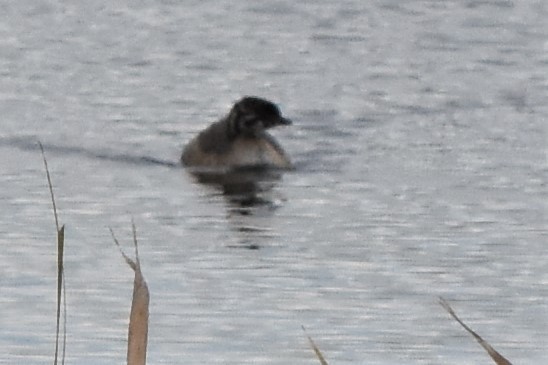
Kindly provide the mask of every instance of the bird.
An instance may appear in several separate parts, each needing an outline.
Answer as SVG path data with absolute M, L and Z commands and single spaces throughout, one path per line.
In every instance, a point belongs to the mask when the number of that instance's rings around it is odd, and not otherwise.
M 259 167 L 283 169 L 291 169 L 293 165 L 287 153 L 267 130 L 280 125 L 291 125 L 293 121 L 282 116 L 279 107 L 272 102 L 256 96 L 245 96 L 235 103 L 228 114 L 202 131 L 185 146 L 180 159 L 183 166 L 197 168 L 229 170 L 249 167 L 254 168 Z

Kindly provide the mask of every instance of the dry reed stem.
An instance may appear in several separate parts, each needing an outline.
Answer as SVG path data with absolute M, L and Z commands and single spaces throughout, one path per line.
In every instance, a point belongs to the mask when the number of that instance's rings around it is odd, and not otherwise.
M 302 326 L 302 328 L 304 332 L 308 339 L 310 345 L 312 349 L 313 349 L 321 364 L 322 365 L 328 365 L 328 364 L 323 355 L 319 349 L 316 345 L 313 340 L 306 332 L 306 330 L 304 326 Z
M 133 294 L 128 331 L 128 342 L 127 365 L 146 365 L 146 356 L 148 333 L 149 301 L 150 297 L 147 285 L 141 271 L 138 250 L 137 238 L 135 225 L 132 220 L 132 226 L 133 238 L 135 249 L 135 261 L 128 257 L 122 250 L 111 228 L 110 231 L 115 242 L 126 262 L 132 269 L 135 272 Z
M 492 347 L 489 343 L 484 340 L 475 332 L 462 321 L 456 314 L 452 308 L 449 304 L 444 298 L 440 297 L 439 300 L 440 304 L 460 325 L 475 338 L 480 345 L 484 348 L 497 365 L 513 365 Z
M 64 277 L 64 230 L 65 226 L 59 227 L 59 223 L 56 205 L 51 178 L 46 157 L 42 144 L 38 142 L 41 151 L 46 172 L 47 180 L 52 203 L 56 229 L 57 237 L 57 302 L 56 325 L 56 344 L 54 358 L 54 365 L 57 365 L 58 361 L 59 341 L 61 307 L 61 295 L 63 292 L 63 301 L 64 305 L 63 310 L 64 315 L 63 330 L 62 362 L 63 365 L 65 361 L 66 337 L 66 295 Z

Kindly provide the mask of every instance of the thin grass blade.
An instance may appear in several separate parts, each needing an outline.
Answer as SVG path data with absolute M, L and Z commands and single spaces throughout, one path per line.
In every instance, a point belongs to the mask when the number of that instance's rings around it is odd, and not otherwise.
M 52 203 L 56 229 L 57 239 L 57 297 L 56 320 L 56 338 L 54 360 L 54 365 L 58 364 L 59 342 L 60 324 L 62 293 L 63 295 L 63 312 L 64 316 L 62 352 L 62 365 L 65 361 L 66 339 L 66 295 L 64 279 L 64 236 L 65 226 L 59 227 L 59 223 L 53 187 L 47 161 L 42 143 L 38 142 L 41 151 L 46 172 L 47 180 Z
M 47 177 L 48 185 L 52 202 L 55 221 L 56 229 L 58 233 L 60 230 L 58 217 L 55 199 L 54 196 L 53 187 L 49 170 L 48 165 L 43 146 L 42 146 L 41 142 L 38 142 L 42 155 Z
M 313 340 L 306 332 L 306 330 L 304 326 L 302 326 L 302 328 L 304 332 L 308 339 L 309 343 L 311 347 L 314 351 L 321 364 L 322 365 L 328 365 L 328 364 L 320 350 L 316 345 Z
M 63 225 L 57 234 L 58 247 L 57 268 L 57 302 L 56 325 L 56 344 L 54 364 L 57 364 L 58 359 L 59 343 L 60 324 L 61 308 L 62 296 L 64 285 L 64 263 L 64 236 L 65 226 Z M 65 352 L 65 342 L 66 336 L 63 336 L 64 339 L 63 344 L 63 355 Z M 64 365 L 64 354 L 62 358 L 62 362 Z M 64 317 L 66 320 L 66 315 Z M 63 302 L 66 304 L 66 301 Z M 66 328 L 66 325 L 63 327 Z
M 463 322 L 456 314 L 452 308 L 449 304 L 444 298 L 440 297 L 439 300 L 440 304 L 460 325 L 476 339 L 478 343 L 482 346 L 494 361 L 498 365 L 512 365 L 510 361 L 505 358 L 499 353 L 486 341 L 474 331 Z

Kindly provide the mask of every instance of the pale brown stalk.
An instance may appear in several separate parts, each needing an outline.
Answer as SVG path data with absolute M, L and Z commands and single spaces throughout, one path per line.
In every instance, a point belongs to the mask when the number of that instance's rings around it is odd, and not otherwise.
M 149 303 L 150 297 L 148 288 L 145 280 L 142 274 L 139 259 L 136 229 L 132 221 L 133 240 L 135 248 L 135 261 L 128 257 L 122 250 L 111 228 L 110 230 L 115 243 L 118 247 L 127 264 L 131 267 L 134 272 L 134 283 L 132 303 L 128 331 L 128 342 L 127 365 L 146 365 L 146 355 L 148 336 Z
M 474 331 L 463 322 L 456 314 L 452 308 L 449 304 L 444 298 L 440 297 L 439 300 L 440 304 L 460 325 L 477 340 L 477 341 L 486 351 L 494 361 L 498 365 L 512 365 L 510 361 L 505 358 L 499 353 L 486 341 Z

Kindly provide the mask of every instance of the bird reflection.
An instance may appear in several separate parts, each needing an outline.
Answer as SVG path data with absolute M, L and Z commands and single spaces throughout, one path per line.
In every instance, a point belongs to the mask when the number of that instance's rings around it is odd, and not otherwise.
M 255 250 L 263 246 L 265 242 L 272 239 L 274 235 L 270 226 L 270 218 L 279 205 L 280 199 L 275 199 L 273 195 L 273 189 L 281 179 L 283 171 L 272 169 L 252 167 L 220 172 L 216 171 L 190 171 L 199 183 L 212 187 L 217 192 L 221 192 L 227 203 L 227 218 L 238 238 L 239 244 L 233 248 L 243 248 Z
M 191 171 L 192 175 L 201 183 L 213 187 L 221 192 L 231 204 L 231 208 L 238 210 L 244 215 L 249 214 L 246 210 L 251 207 L 272 205 L 273 203 L 268 196 L 269 191 L 273 188 L 280 179 L 282 175 L 281 171 L 263 168 L 254 167 L 252 168 L 241 168 L 228 171 L 211 171 L 197 170 Z

